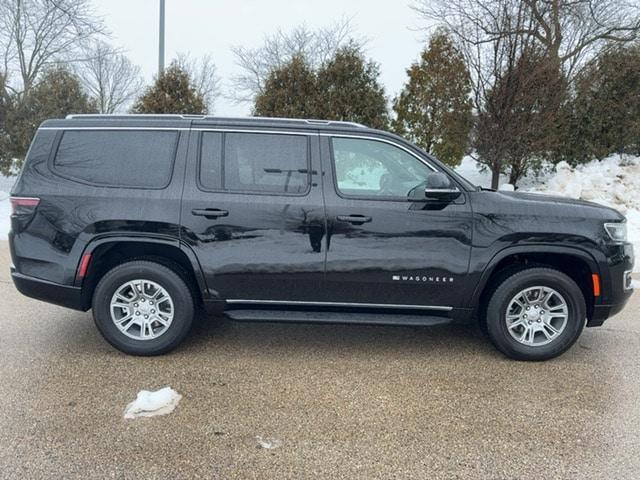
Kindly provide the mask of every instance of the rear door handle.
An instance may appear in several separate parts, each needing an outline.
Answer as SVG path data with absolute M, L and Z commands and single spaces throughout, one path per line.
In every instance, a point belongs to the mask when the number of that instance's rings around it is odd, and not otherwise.
M 230 213 L 226 210 L 211 208 L 207 208 L 203 209 L 192 209 L 192 215 L 197 216 L 203 216 L 208 219 L 215 219 L 221 217 L 227 217 Z
M 360 215 L 339 215 L 336 217 L 338 221 L 350 223 L 354 225 L 361 225 L 365 223 L 368 223 L 372 221 L 372 217 L 368 216 Z

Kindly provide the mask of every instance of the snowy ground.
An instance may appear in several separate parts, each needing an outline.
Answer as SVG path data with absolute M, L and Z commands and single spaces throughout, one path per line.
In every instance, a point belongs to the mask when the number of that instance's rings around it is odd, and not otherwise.
M 629 239 L 634 243 L 636 252 L 640 252 L 640 157 L 623 157 L 616 155 L 599 162 L 595 161 L 573 168 L 563 162 L 557 165 L 554 171 L 536 175 L 531 175 L 521 181 L 520 190 L 526 191 L 551 194 L 592 201 L 617 209 L 627 217 Z M 10 227 L 9 216 L 10 209 L 8 196 L 16 177 L 0 177 L 0 239 L 6 239 Z M 486 187 L 490 186 L 490 172 L 480 171 L 475 161 L 468 156 L 456 170 L 474 184 Z M 636 262 L 636 271 L 640 271 L 640 262 Z M 500 184 L 506 184 L 507 178 L 503 177 Z
M 9 193 L 15 181 L 15 177 L 5 177 L 0 174 L 0 240 L 6 240 L 8 232 L 10 228 L 10 223 L 9 216 L 10 214 Z

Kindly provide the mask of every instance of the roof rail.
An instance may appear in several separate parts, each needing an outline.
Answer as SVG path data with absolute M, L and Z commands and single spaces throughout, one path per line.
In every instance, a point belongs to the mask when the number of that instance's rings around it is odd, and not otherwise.
M 154 117 L 180 119 L 203 119 L 240 120 L 261 120 L 278 122 L 279 121 L 286 122 L 305 123 L 311 125 L 341 125 L 362 128 L 368 128 L 364 125 L 356 122 L 313 119 L 270 117 L 247 116 L 245 117 L 221 117 L 205 115 L 191 114 L 68 114 L 65 119 L 86 118 L 94 118 L 141 117 Z

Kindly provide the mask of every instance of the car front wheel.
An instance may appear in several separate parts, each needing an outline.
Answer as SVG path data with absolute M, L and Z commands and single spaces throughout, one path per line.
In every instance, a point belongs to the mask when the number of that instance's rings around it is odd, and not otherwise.
M 560 355 L 572 346 L 583 330 L 586 318 L 586 306 L 582 291 L 572 279 L 560 271 L 547 268 L 530 268 L 514 274 L 503 281 L 494 292 L 488 304 L 486 312 L 486 323 L 487 331 L 492 342 L 500 351 L 511 358 L 522 360 L 546 360 Z

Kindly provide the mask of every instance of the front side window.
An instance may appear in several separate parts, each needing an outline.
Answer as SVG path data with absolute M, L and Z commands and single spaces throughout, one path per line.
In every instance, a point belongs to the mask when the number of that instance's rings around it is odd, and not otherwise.
M 388 143 L 374 140 L 336 137 L 332 139 L 334 163 L 337 187 L 340 193 L 347 196 L 364 197 L 382 197 L 405 198 L 417 187 L 424 185 L 429 174 L 433 173 L 433 169 L 402 149 Z
M 203 137 L 201 156 L 200 183 L 206 188 L 235 192 L 272 193 L 297 195 L 307 193 L 310 184 L 309 177 L 308 141 L 306 136 L 281 134 L 239 133 L 230 132 L 223 134 L 206 132 Z
M 175 155 L 178 133 L 173 131 L 79 130 L 69 130 L 64 132 L 60 141 L 53 164 L 56 172 L 70 179 L 101 186 L 161 188 L 167 185 L 171 177 Z

